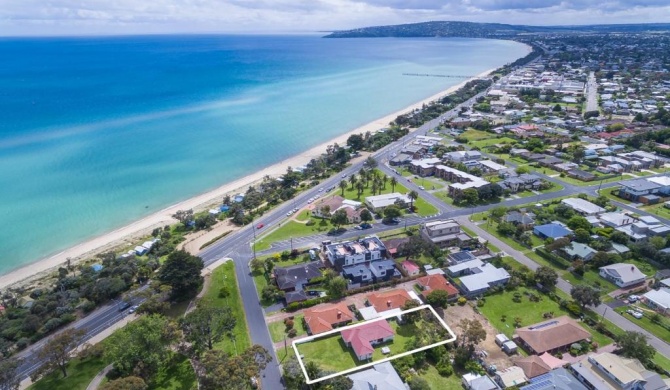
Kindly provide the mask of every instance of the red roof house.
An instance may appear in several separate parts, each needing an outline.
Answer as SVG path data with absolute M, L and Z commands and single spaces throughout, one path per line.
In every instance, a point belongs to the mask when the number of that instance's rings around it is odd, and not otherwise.
M 304 321 L 307 327 L 308 333 L 313 335 L 323 333 L 332 330 L 333 328 L 345 325 L 353 321 L 354 315 L 344 303 L 319 305 L 304 311 Z
M 410 260 L 406 260 L 401 263 L 401 268 L 406 272 L 408 276 L 414 276 L 419 274 L 420 272 L 420 267 L 414 262 Z
M 429 275 L 416 279 L 417 283 L 422 290 L 422 295 L 425 299 L 430 292 L 437 290 L 442 290 L 447 292 L 450 299 L 452 299 L 458 296 L 458 289 L 446 279 L 443 275 L 439 274 L 435 274 L 433 275 Z
M 380 344 L 392 340 L 394 336 L 394 331 L 386 320 L 378 320 L 348 329 L 341 332 L 342 338 L 347 346 L 352 348 L 359 361 L 363 361 L 371 358 L 374 351 L 374 345 Z
M 395 289 L 387 291 L 369 294 L 367 298 L 368 303 L 373 306 L 378 313 L 380 313 L 389 310 L 401 308 L 406 302 L 412 299 L 406 290 L 402 289 Z

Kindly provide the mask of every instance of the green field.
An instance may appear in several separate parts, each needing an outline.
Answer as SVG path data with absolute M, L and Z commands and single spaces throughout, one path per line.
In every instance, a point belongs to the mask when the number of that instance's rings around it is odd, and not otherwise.
M 211 276 L 211 281 L 208 290 L 203 297 L 203 299 L 217 306 L 227 306 L 232 310 L 232 314 L 237 320 L 233 335 L 234 341 L 229 337 L 215 344 L 215 349 L 222 349 L 233 355 L 251 346 L 251 343 L 246 322 L 246 317 L 237 282 L 235 271 L 235 265 L 233 261 L 228 261 L 215 269 Z M 224 286 L 228 288 L 230 295 L 226 298 L 219 298 L 219 290 Z
M 646 206 L 640 207 L 640 210 L 642 210 L 651 214 L 656 215 L 663 218 L 670 219 L 670 209 L 665 207 L 663 203 L 662 203 L 650 206 Z
M 592 270 L 588 270 L 581 276 L 575 274 L 571 272 L 565 272 L 560 276 L 573 285 L 585 284 L 590 286 L 601 290 L 601 295 L 603 295 L 618 289 L 618 287 L 612 283 L 601 277 L 597 271 Z
M 515 330 L 514 323 L 517 316 L 520 320 L 520 326 L 523 327 L 542 322 L 547 320 L 542 314 L 552 312 L 555 318 L 564 315 L 568 315 L 567 311 L 561 308 L 558 303 L 537 291 L 523 287 L 519 287 L 516 291 L 507 291 L 486 297 L 485 305 L 477 309 L 484 315 L 495 328 L 506 335 L 511 338 Z M 585 324 L 580 322 L 580 324 L 592 334 L 593 340 L 602 346 L 612 343 L 611 339 L 599 333 Z M 541 298 L 538 302 L 531 301 L 525 293 L 530 292 Z M 521 302 L 514 302 L 513 297 L 515 292 L 522 293 Z M 503 321 L 502 315 L 506 315 L 506 319 Z
M 625 307 L 615 310 L 620 314 L 628 319 L 632 322 L 663 340 L 667 343 L 670 343 L 670 330 L 667 329 L 670 328 L 670 322 L 666 317 L 661 316 L 661 324 L 656 324 L 651 321 L 649 317 L 650 313 L 646 312 L 646 307 L 641 310 L 645 311 L 645 315 L 641 319 L 637 319 L 632 316 L 626 312 L 627 308 Z M 660 325 L 665 323 L 666 327 Z
M 175 355 L 169 366 L 157 373 L 149 389 L 152 390 L 186 390 L 195 389 L 197 386 L 197 380 L 191 364 L 188 358 L 183 355 Z
M 258 239 L 256 243 L 256 251 L 262 251 L 270 249 L 272 243 L 289 239 L 324 233 L 334 228 L 328 219 L 313 218 L 316 223 L 310 227 L 307 224 L 294 221 L 289 221 L 284 223 L 276 229 Z
M 62 378 L 62 373 L 59 371 L 46 376 L 33 384 L 27 389 L 34 390 L 85 390 L 90 382 L 104 367 L 108 365 L 102 358 L 92 358 L 83 360 L 75 359 L 70 362 L 67 369 L 68 373 L 68 377 Z
M 490 138 L 486 139 L 482 139 L 471 141 L 470 140 L 469 145 L 483 149 L 492 145 L 501 144 L 506 144 L 504 143 L 511 144 L 519 142 L 514 139 L 508 137 L 504 137 L 498 138 L 494 134 L 486 133 Z
M 455 372 L 449 377 L 444 377 L 439 374 L 434 366 L 430 364 L 426 364 L 424 367 L 419 370 L 419 376 L 427 381 L 431 389 L 432 390 L 461 390 L 463 389 L 460 378 L 460 375 Z
M 461 134 L 459 137 L 469 139 L 467 140 L 471 142 L 476 141 L 487 140 L 496 136 L 494 134 L 470 128 Z
M 268 328 L 273 342 L 283 341 L 286 335 L 284 321 L 277 321 L 268 324 Z M 304 315 L 300 314 L 295 316 L 294 321 L 294 328 L 297 332 L 296 336 L 300 336 L 306 334 L 306 331 L 304 327 L 303 322 Z

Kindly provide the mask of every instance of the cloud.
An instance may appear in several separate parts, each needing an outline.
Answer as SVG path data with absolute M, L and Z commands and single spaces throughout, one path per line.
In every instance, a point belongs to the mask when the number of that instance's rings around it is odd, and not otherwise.
M 456 20 L 540 25 L 563 24 L 667 22 L 670 18 L 670 2 L 666 0 L 140 0 L 118 0 L 110 1 L 88 0 L 23 0 L 0 2 L 0 33 L 8 35 L 93 34 L 122 34 L 145 33 L 325 31 L 362 27 L 372 25 L 407 23 L 435 20 Z

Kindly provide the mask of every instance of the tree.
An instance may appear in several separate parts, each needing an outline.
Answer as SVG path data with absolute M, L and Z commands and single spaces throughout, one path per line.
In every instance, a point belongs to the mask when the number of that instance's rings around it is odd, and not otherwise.
M 212 350 L 206 352 L 201 361 L 198 362 L 196 372 L 200 380 L 201 390 L 229 390 L 246 389 L 250 388 L 251 383 L 251 379 L 259 376 L 261 371 L 272 361 L 272 357 L 265 348 L 259 345 L 254 345 L 237 356 L 231 356 L 223 350 Z
M 358 181 L 355 175 L 356 174 L 352 174 L 349 178 L 349 182 L 351 186 L 351 190 L 353 190 L 355 186 L 355 185 Z
M 426 298 L 427 303 L 434 307 L 444 307 L 448 304 L 449 295 L 446 291 L 442 290 L 434 290 L 429 293 Z
M 147 380 L 161 368 L 169 363 L 171 352 L 171 348 L 181 337 L 178 326 L 161 315 L 150 315 L 141 317 L 135 321 L 130 323 L 110 336 L 105 352 L 106 358 L 113 363 L 116 370 L 124 376 L 135 375 Z
M 570 292 L 571 296 L 583 309 L 588 305 L 597 306 L 601 304 L 600 294 L 599 290 L 593 288 L 587 285 L 577 285 L 572 287 Z
M 415 200 L 417 200 L 419 197 L 418 191 L 412 190 L 407 195 L 410 200 L 410 209 L 413 210 L 414 210 L 413 204 Z
M 185 226 L 188 226 L 193 219 L 194 218 L 193 211 L 192 209 L 188 210 L 178 210 L 172 217 L 176 219 Z
M 628 244 L 629 239 L 627 235 L 623 232 L 619 231 L 615 231 L 610 235 L 610 239 L 612 242 L 624 245 Z
M 417 257 L 421 255 L 427 248 L 427 243 L 422 236 L 418 235 L 413 235 L 409 237 L 408 241 L 400 245 L 399 252 L 408 258 L 413 257 Z
M 410 313 L 406 313 L 402 314 L 403 321 L 408 324 L 412 324 L 419 320 L 421 312 L 417 310 Z M 413 299 L 409 299 L 411 300 L 406 301 L 404 305 L 401 307 L 402 311 L 409 310 L 420 306 L 421 305 L 419 301 Z
M 641 333 L 633 331 L 627 331 L 617 339 L 617 343 L 623 356 L 630 358 L 638 359 L 642 364 L 647 365 L 654 356 L 656 352 L 653 346 L 648 345 L 646 336 Z
M 349 146 L 354 150 L 360 150 L 364 148 L 365 142 L 361 134 L 353 134 L 348 137 L 348 138 L 346 142 L 347 146 Z
M 331 299 L 336 299 L 342 297 L 347 288 L 348 283 L 346 279 L 339 275 L 327 280 L 326 287 L 328 295 Z
M 194 256 L 183 250 L 179 250 L 169 254 L 165 262 L 158 272 L 158 279 L 161 283 L 166 284 L 172 287 L 171 298 L 177 300 L 181 301 L 189 299 L 196 295 L 202 285 L 203 281 L 201 274 L 204 265 L 201 258 Z
M 146 390 L 148 387 L 146 383 L 142 378 L 135 376 L 127 376 L 129 377 L 120 378 L 109 382 L 100 387 L 101 390 Z
M 591 236 L 588 230 L 581 228 L 577 228 L 579 229 L 575 229 L 574 233 L 575 237 L 575 241 L 579 242 L 580 243 L 588 244 L 591 239 Z
M 236 324 L 236 319 L 229 307 L 217 307 L 200 301 L 197 306 L 196 309 L 187 314 L 181 321 L 180 325 L 184 333 L 185 339 L 191 343 L 197 354 L 207 349 L 212 350 L 214 343 L 221 341 L 225 335 L 233 330 Z
M 390 205 L 385 208 L 383 212 L 384 216 L 385 219 L 389 220 L 400 217 L 402 214 L 400 210 L 397 206 L 393 205 Z
M 284 296 L 284 292 L 280 290 L 274 284 L 270 284 L 263 287 L 261 294 L 261 298 L 264 300 L 273 302 L 276 301 Z
M 556 250 L 561 249 L 565 247 L 571 243 L 570 239 L 566 237 L 562 237 L 560 238 L 555 240 L 549 244 L 545 245 L 545 249 L 550 252 L 552 252 Z
M 575 215 L 570 218 L 567 223 L 568 227 L 574 231 L 574 230 L 579 229 L 583 229 L 587 231 L 589 231 L 591 227 L 591 223 L 585 218 L 581 216 Z
M 365 164 L 368 169 L 372 169 L 376 168 L 378 164 L 376 160 L 371 156 L 370 156 L 365 160 Z
M 507 208 L 503 206 L 499 206 L 489 210 L 489 221 L 492 220 L 496 222 L 500 222 L 501 218 L 507 213 Z
M 466 189 L 462 191 L 462 202 L 468 205 L 472 205 L 476 204 L 479 200 L 479 195 L 478 191 L 474 188 L 466 188 Z
M 534 278 L 536 282 L 540 284 L 545 288 L 550 290 L 554 288 L 557 283 L 558 279 L 558 275 L 556 271 L 552 268 L 546 266 L 542 266 L 536 269 Z
M 367 209 L 362 209 L 359 215 L 361 220 L 361 221 L 366 222 L 372 221 L 373 220 L 373 216 L 371 212 Z
M 361 180 L 356 183 L 357 196 L 360 200 L 361 195 L 364 191 L 365 189 L 365 185 L 364 181 Z
M 665 238 L 664 238 L 660 236 L 653 236 L 648 239 L 648 241 L 656 250 L 660 250 L 664 248 L 665 248 L 666 242 Z
M 396 191 L 395 190 L 395 187 L 398 183 L 397 179 L 395 177 L 391 177 L 390 182 L 392 188 L 392 192 Z
M 431 390 L 431 388 L 428 382 L 423 378 L 415 375 L 411 377 L 407 384 L 408 384 L 410 390 Z
M 530 168 L 526 166 L 518 166 L 515 170 L 516 173 L 520 175 L 522 174 L 526 174 L 530 172 Z
M 342 198 L 344 196 L 344 192 L 347 186 L 346 180 L 341 180 L 338 184 L 338 185 L 341 190 L 341 194 Z
M 467 318 L 460 321 L 459 326 L 462 330 L 461 335 L 461 341 L 463 345 L 473 346 L 477 344 L 486 339 L 486 331 L 478 320 L 474 319 L 467 319 Z
M 265 263 L 262 259 L 258 258 L 255 258 L 250 261 L 250 267 L 253 273 L 262 273 L 265 269 Z
M 21 362 L 21 361 L 15 358 L 0 358 L 0 390 L 18 390 L 21 380 L 18 374 L 17 369 Z
M 348 223 L 348 217 L 346 211 L 343 209 L 339 209 L 333 213 L 330 219 L 330 221 L 334 226 L 338 228 L 342 225 L 344 225 Z
M 44 362 L 37 372 L 36 377 L 38 377 L 42 374 L 47 374 L 55 371 L 60 370 L 64 377 L 67 377 L 67 366 L 72 357 L 71 353 L 73 349 L 77 347 L 85 335 L 85 331 L 72 328 L 68 328 L 51 338 L 42 348 L 38 353 L 38 358 Z

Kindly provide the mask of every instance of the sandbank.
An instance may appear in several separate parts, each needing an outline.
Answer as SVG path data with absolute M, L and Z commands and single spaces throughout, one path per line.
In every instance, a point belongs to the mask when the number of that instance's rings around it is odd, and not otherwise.
M 71 247 L 61 252 L 42 259 L 0 276 L 0 288 L 4 288 L 20 283 L 24 285 L 34 282 L 46 276 L 56 268 L 65 265 L 69 259 L 73 264 L 91 258 L 96 254 L 111 250 L 121 249 L 136 244 L 141 237 L 148 235 L 154 228 L 178 222 L 171 217 L 176 211 L 192 209 L 196 211 L 210 208 L 220 203 L 223 197 L 227 194 L 231 195 L 246 191 L 249 186 L 260 182 L 265 176 L 278 177 L 286 172 L 287 166 L 296 167 L 307 164 L 310 160 L 319 156 L 326 151 L 326 146 L 336 143 L 344 146 L 349 135 L 376 131 L 387 126 L 399 115 L 409 112 L 437 99 L 454 92 L 472 79 L 468 79 L 458 84 L 409 106 L 352 130 L 290 158 L 274 164 L 254 173 L 221 186 L 215 189 L 170 206 L 130 224 Z M 485 77 L 496 68 L 478 74 L 474 79 Z

